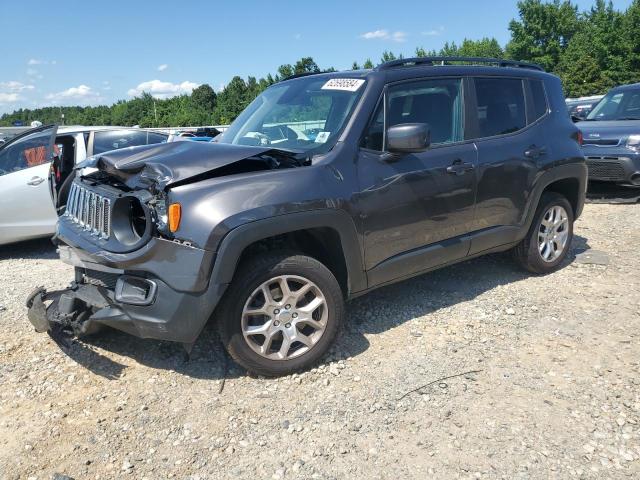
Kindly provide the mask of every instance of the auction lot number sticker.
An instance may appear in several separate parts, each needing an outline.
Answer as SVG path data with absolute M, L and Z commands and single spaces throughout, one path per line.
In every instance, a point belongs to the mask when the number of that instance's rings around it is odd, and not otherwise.
M 361 79 L 338 78 L 334 78 L 327 81 L 320 89 L 327 90 L 338 90 L 354 92 L 356 91 L 364 84 L 365 80 Z

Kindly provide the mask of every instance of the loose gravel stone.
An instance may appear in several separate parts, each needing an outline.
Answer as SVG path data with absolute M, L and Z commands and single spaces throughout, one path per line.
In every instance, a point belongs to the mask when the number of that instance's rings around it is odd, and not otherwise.
M 63 288 L 73 276 L 72 269 L 58 261 L 49 240 L 0 247 L 0 469 L 0 479 L 163 478 L 198 480 L 251 478 L 304 479 L 473 479 L 633 479 L 640 475 L 640 205 L 589 204 L 575 227 L 574 253 L 592 250 L 606 253 L 607 263 L 585 255 L 576 263 L 572 254 L 562 269 L 548 276 L 530 276 L 520 271 L 506 254 L 480 258 L 372 292 L 348 304 L 346 325 L 331 353 L 311 371 L 275 380 L 249 376 L 224 355 L 213 325 L 205 329 L 187 361 L 179 344 L 139 339 L 111 330 L 60 347 L 46 335 L 35 334 L 27 321 L 23 300 L 36 285 Z

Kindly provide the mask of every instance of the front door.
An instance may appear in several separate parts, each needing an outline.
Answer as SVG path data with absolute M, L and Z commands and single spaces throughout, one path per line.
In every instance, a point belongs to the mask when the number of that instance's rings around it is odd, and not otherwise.
M 31 131 L 5 144 L 0 151 L 0 244 L 54 234 L 57 218 L 50 194 L 48 179 L 56 128 L 50 126 Z
M 365 259 L 370 287 L 412 275 L 466 256 L 470 247 L 465 235 L 473 225 L 476 181 L 475 176 L 477 154 L 473 142 L 464 142 L 464 122 L 463 81 L 459 78 L 423 79 L 390 85 L 364 138 L 358 161 L 360 191 L 357 196 L 360 216 L 363 220 Z M 384 151 L 384 133 L 388 127 L 405 123 L 427 123 L 431 132 L 431 147 L 424 152 L 399 155 L 392 155 Z

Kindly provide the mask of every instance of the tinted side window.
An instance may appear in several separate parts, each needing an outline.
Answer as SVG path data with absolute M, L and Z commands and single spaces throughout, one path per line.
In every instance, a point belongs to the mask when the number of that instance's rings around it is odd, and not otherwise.
M 8 145 L 0 151 L 0 175 L 6 174 L 48 163 L 51 159 L 50 157 L 49 144 L 53 132 L 49 129 L 26 136 L 14 143 Z M 57 151 L 55 145 L 53 151 Z
M 526 126 L 526 119 L 523 83 L 522 79 L 502 78 L 476 78 L 475 81 L 479 127 L 481 137 L 488 137 L 516 132 Z
M 407 123 L 426 123 L 431 127 L 431 144 L 439 144 L 456 142 L 463 140 L 463 122 L 462 79 L 433 79 L 400 84 L 389 88 L 388 97 L 387 128 L 395 125 Z
M 137 130 L 117 130 L 113 131 L 99 131 L 95 132 L 94 141 L 93 154 L 99 154 L 107 151 L 120 149 L 128 147 L 159 143 L 166 141 L 166 136 L 160 134 Z
M 548 106 L 543 82 L 539 80 L 530 80 L 529 83 L 533 100 L 533 105 L 534 121 L 540 118 L 546 114 L 548 110 Z

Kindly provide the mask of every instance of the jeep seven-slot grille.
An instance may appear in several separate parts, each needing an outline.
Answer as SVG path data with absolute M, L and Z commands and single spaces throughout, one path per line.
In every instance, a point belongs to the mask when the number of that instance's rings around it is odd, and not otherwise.
M 109 238 L 111 226 L 111 201 L 107 198 L 100 195 L 74 183 L 71 188 L 68 199 L 65 215 L 69 217 L 90 233 L 104 239 Z

